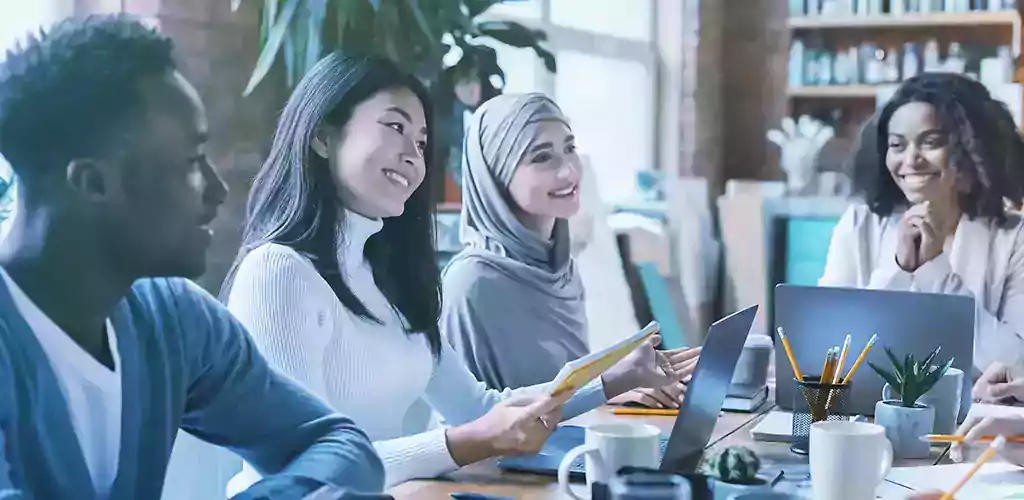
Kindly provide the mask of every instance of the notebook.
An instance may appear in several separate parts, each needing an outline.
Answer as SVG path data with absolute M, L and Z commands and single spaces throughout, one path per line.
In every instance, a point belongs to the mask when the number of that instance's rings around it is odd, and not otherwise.
M 637 333 L 626 339 L 604 349 L 579 358 L 564 365 L 552 382 L 552 396 L 568 391 L 574 392 L 601 374 L 626 356 L 638 347 L 649 337 L 659 331 L 660 326 L 658 322 L 652 321 Z

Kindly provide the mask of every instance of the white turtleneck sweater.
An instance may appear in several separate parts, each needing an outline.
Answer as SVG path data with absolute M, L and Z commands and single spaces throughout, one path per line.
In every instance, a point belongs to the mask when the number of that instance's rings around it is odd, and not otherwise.
M 352 291 L 382 323 L 365 320 L 348 311 L 309 261 L 287 246 L 267 244 L 251 251 L 241 262 L 229 296 L 228 307 L 249 330 L 254 341 L 271 364 L 302 383 L 362 428 L 371 438 L 384 463 L 389 487 L 414 478 L 435 477 L 458 468 L 448 451 L 444 428 L 428 430 L 429 412 L 423 411 L 423 400 L 435 409 L 448 425 L 458 425 L 477 419 L 506 397 L 545 392 L 547 384 L 514 390 L 493 391 L 476 379 L 444 339 L 440 358 L 435 361 L 425 335 L 406 333 L 403 320 L 375 284 L 369 263 L 363 255 L 364 243 L 381 229 L 384 222 L 345 212 L 338 254 L 343 278 Z M 598 380 L 582 388 L 563 408 L 564 418 L 570 418 L 604 403 L 604 390 Z M 259 476 L 248 465 L 228 488 L 232 491 L 256 481 Z

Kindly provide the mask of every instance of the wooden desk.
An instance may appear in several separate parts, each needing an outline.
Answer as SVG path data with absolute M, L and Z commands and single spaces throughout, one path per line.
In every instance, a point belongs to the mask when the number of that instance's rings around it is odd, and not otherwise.
M 412 481 L 398 486 L 388 492 L 397 499 L 449 499 L 452 492 L 471 492 L 529 500 L 563 498 L 559 495 L 556 477 L 503 471 L 496 466 L 494 459 L 463 468 L 441 479 Z M 757 412 L 749 414 L 722 412 L 706 449 L 711 453 L 728 446 L 741 444 L 749 447 L 759 455 L 767 466 L 797 464 L 807 464 L 807 457 L 790 453 L 788 444 L 756 441 L 752 439 L 749 431 L 774 407 L 770 403 L 765 405 Z M 664 435 L 669 435 L 675 417 L 653 416 L 615 416 L 609 407 L 602 407 L 568 421 L 567 424 L 584 426 L 625 420 L 652 424 L 662 429 Z M 894 466 L 930 465 L 940 463 L 949 463 L 946 457 L 946 448 L 935 447 L 929 459 L 898 461 Z M 585 490 L 584 484 L 573 485 L 577 491 Z

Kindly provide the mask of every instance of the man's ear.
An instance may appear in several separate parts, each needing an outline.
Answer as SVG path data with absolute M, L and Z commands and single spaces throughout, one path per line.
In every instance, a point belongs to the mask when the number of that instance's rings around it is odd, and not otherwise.
M 318 125 L 311 140 L 311 147 L 317 155 L 324 159 L 328 159 L 329 155 L 329 150 L 328 145 L 329 141 L 328 136 L 328 130 L 322 125 Z
M 110 170 L 106 168 L 97 160 L 86 158 L 84 159 L 74 159 L 69 162 L 66 168 L 66 183 L 69 190 L 85 200 L 92 201 L 102 201 L 108 199 L 112 194 L 113 183 Z

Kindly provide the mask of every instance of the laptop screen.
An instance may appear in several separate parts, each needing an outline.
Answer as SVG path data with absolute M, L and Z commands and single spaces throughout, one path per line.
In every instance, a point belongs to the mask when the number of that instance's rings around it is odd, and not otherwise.
M 675 422 L 661 465 L 661 470 L 683 474 L 692 473 L 697 469 L 715 426 L 730 385 L 734 371 L 757 311 L 756 305 L 726 317 L 714 323 L 709 329 L 699 361 L 688 386 L 686 394 Z

